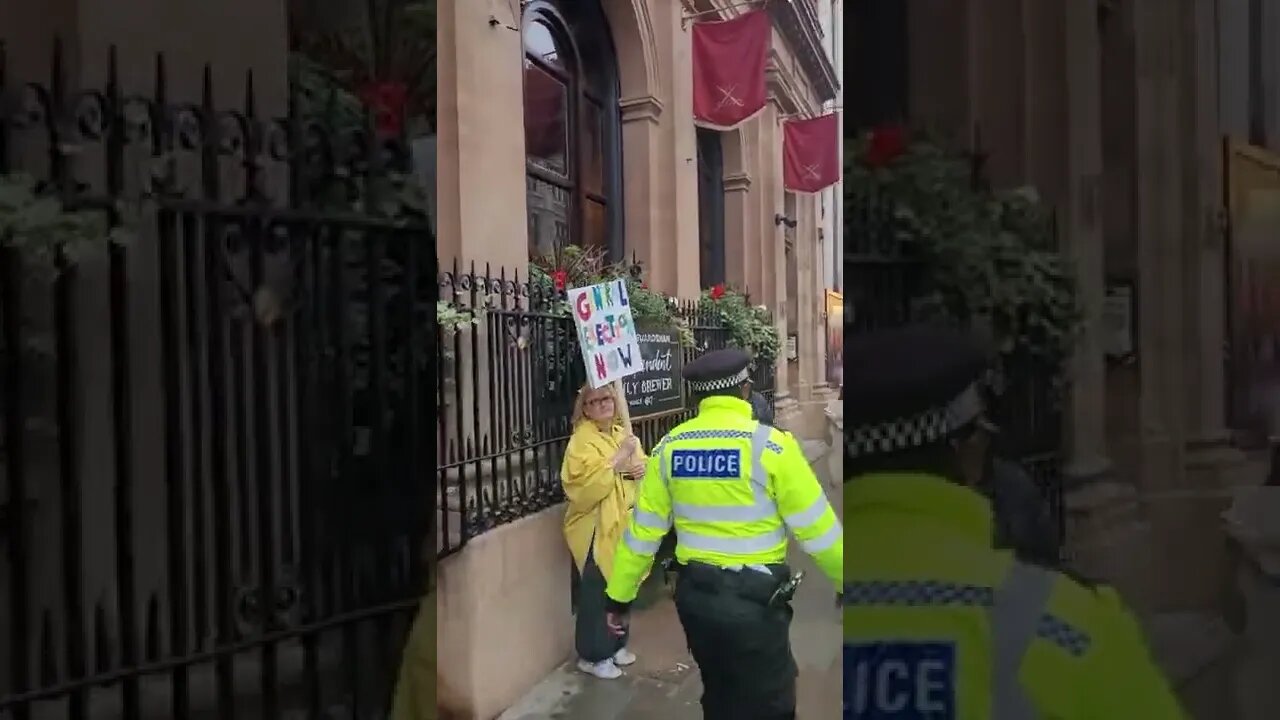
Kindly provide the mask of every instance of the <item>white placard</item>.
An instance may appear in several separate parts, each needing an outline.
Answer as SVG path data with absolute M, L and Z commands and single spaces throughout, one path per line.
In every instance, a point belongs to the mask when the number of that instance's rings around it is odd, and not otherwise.
M 589 383 L 595 389 L 642 371 L 643 363 L 625 281 L 613 280 L 608 282 L 568 290 L 567 294 L 574 319 Z

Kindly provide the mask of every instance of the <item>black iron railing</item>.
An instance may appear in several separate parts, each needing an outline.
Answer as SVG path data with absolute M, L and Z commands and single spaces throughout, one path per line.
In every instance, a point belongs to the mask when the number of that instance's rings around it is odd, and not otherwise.
M 469 539 L 502 524 L 533 514 L 564 500 L 559 471 L 571 430 L 570 419 L 577 390 L 586 380 L 572 318 L 564 312 L 564 296 L 547 286 L 513 275 L 456 266 L 440 276 L 440 301 L 465 323 L 460 329 L 439 326 L 442 362 L 437 380 L 438 525 L 437 542 L 442 557 L 460 550 Z M 671 310 L 692 331 L 692 344 L 682 350 L 686 362 L 704 352 L 733 345 L 731 334 L 714 310 L 689 302 L 671 301 Z M 650 449 L 670 429 L 693 414 L 688 402 L 684 410 L 634 421 L 634 433 Z M 774 365 L 768 361 L 758 363 L 754 371 L 755 387 L 772 402 L 774 395 Z
M 100 257 L 72 257 L 67 247 L 44 259 L 0 236 L 0 519 L 0 719 L 136 720 L 140 718 L 384 718 L 407 627 L 425 584 L 429 492 L 425 475 L 434 355 L 435 248 L 427 224 L 407 211 L 393 220 L 347 208 L 379 206 L 378 180 L 408 163 L 397 143 L 378 141 L 358 127 L 339 133 L 297 117 L 265 118 L 268 99 L 284 111 L 289 98 L 261 98 L 247 77 L 240 107 L 217 108 L 211 70 L 171 87 L 160 57 L 149 93 L 125 92 L 112 50 L 101 66 L 101 86 L 72 94 L 67 87 L 96 87 L 89 77 L 67 78 L 60 48 L 44 83 L 4 77 L 0 55 L 0 174 L 23 171 L 42 178 L 40 192 L 66 211 L 96 213 L 132 237 L 127 245 L 102 241 Z M 31 269 L 48 260 L 60 271 L 46 283 Z M 168 100 L 181 92 L 199 100 L 185 105 Z

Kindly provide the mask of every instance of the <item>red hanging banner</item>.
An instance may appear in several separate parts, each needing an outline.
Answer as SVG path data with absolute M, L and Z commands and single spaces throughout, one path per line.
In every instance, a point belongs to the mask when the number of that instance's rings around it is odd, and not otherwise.
M 842 174 L 839 152 L 840 130 L 840 117 L 838 113 L 831 113 L 810 119 L 785 121 L 783 125 L 783 156 L 784 186 L 787 191 L 810 193 L 818 192 L 839 182 Z
M 767 101 L 766 78 L 766 64 L 772 36 L 772 22 L 767 12 L 753 11 L 727 21 L 694 23 L 692 30 L 693 104 L 695 124 L 712 129 L 728 130 L 753 117 L 765 107 Z

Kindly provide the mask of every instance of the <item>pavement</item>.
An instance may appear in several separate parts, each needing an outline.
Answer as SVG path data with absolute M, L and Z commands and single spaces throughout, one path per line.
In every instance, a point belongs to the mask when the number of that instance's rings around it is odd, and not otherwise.
M 609 681 L 592 678 L 576 670 L 572 662 L 564 664 L 497 719 L 501 720 L 702 720 L 699 700 L 702 690 L 698 669 L 686 647 L 684 637 L 672 602 L 667 595 L 647 609 L 633 613 L 630 649 L 639 657 L 622 678 Z M 842 615 L 834 603 L 835 590 L 807 556 L 793 548 L 791 564 L 806 574 L 793 602 L 795 614 L 791 632 L 793 652 L 799 666 L 797 719 L 802 720 L 821 720 L 840 716 L 842 679 Z M 832 482 L 825 462 L 818 462 L 824 448 L 809 445 L 805 448 L 835 507 L 842 510 L 841 484 Z

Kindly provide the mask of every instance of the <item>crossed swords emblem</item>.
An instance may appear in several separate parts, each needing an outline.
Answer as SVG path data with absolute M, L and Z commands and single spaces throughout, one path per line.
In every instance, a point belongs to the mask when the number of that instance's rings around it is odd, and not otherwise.
M 717 90 L 721 93 L 721 98 L 716 107 L 717 110 L 722 109 L 728 105 L 731 104 L 737 107 L 743 107 L 744 103 L 738 98 L 734 94 L 737 88 L 736 84 L 726 88 L 722 86 L 717 86 Z
M 821 178 L 818 169 L 821 163 L 814 163 L 816 164 L 802 166 L 803 171 L 806 179 L 816 180 Z

